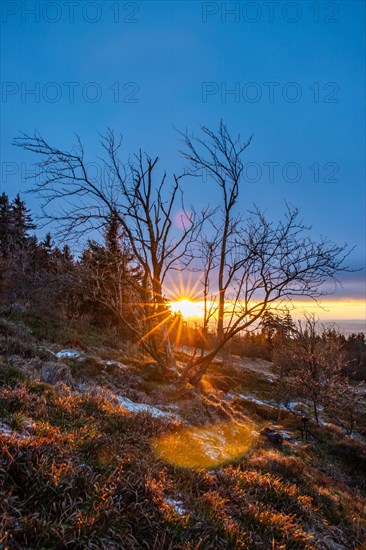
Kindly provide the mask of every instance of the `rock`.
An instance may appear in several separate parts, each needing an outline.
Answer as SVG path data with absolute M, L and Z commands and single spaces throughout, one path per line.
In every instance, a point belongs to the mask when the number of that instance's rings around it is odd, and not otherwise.
M 283 442 L 283 437 L 280 433 L 273 429 L 269 427 L 265 427 L 267 428 L 262 429 L 260 433 L 261 436 L 267 437 L 268 440 L 275 445 L 281 445 Z
M 53 385 L 57 384 L 58 382 L 62 382 L 66 385 L 70 387 L 74 387 L 74 381 L 68 366 L 62 363 L 56 363 L 51 361 L 43 364 L 40 375 L 41 380 L 46 383 Z

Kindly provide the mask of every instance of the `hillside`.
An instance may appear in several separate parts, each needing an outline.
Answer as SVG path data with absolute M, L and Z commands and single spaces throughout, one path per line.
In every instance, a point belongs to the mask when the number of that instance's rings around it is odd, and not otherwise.
M 157 366 L 130 344 L 121 344 L 112 336 L 97 330 L 84 334 L 82 330 L 68 329 L 57 320 L 26 311 L 4 311 L 0 323 L 0 337 L 1 547 L 6 549 L 43 548 L 203 549 L 250 548 L 260 549 L 315 548 L 334 550 L 363 548 L 366 540 L 366 427 L 361 424 L 352 439 L 324 418 L 319 425 L 310 422 L 311 437 L 305 442 L 300 437 L 301 414 L 306 413 L 306 404 L 293 403 L 287 409 L 277 401 L 276 376 L 269 362 L 234 359 L 214 363 L 198 388 L 179 385 L 176 372 L 171 372 L 170 379 L 163 378 Z M 259 432 L 268 425 L 283 437 L 283 443 L 275 446 Z M 177 358 L 184 360 L 184 349 Z

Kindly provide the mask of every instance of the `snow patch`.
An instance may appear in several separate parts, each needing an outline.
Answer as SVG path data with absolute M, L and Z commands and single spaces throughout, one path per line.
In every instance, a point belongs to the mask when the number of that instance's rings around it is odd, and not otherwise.
M 124 369 L 128 367 L 124 364 L 118 361 L 112 360 L 106 360 L 102 361 L 103 365 L 107 367 L 108 366 Z
M 60 359 L 64 358 L 68 358 L 77 359 L 81 357 L 81 353 L 75 350 L 71 349 L 64 349 L 66 350 L 62 350 L 56 353 L 56 357 Z
M 8 426 L 2 422 L 0 422 L 0 431 L 1 435 L 5 436 L 6 437 L 10 437 L 12 434 L 13 436 L 13 430 Z
M 0 421 L 0 435 L 4 436 L 5 437 L 15 437 L 16 439 L 20 439 L 22 438 L 27 439 L 30 437 L 29 434 L 24 434 L 12 429 L 6 424 L 5 423 Z
M 287 405 L 271 402 L 261 400 L 251 395 L 244 394 L 240 393 L 229 393 L 228 396 L 230 400 L 234 398 L 241 398 L 259 405 L 264 406 L 275 409 L 279 409 L 293 412 L 294 414 L 301 412 L 297 410 L 296 411 L 297 407 L 300 407 L 304 406 L 304 403 L 296 401 L 289 402 Z
M 295 401 L 293 401 L 288 403 L 288 407 L 291 411 L 292 410 L 296 409 L 296 407 L 300 407 L 303 406 L 303 403 Z
M 226 441 L 225 435 L 220 430 L 220 434 L 217 430 L 211 434 L 209 431 L 205 433 L 194 433 L 194 439 L 199 442 L 203 453 L 211 459 L 215 461 L 222 459 L 222 449 L 224 448 Z
M 169 497 L 170 498 L 166 498 L 165 500 L 168 505 L 173 507 L 176 512 L 181 516 L 185 515 L 186 511 L 184 507 L 184 504 L 182 500 Z
M 176 414 L 163 411 L 155 407 L 146 404 L 138 403 L 134 402 L 126 397 L 120 396 L 116 396 L 121 406 L 130 412 L 135 413 L 143 412 L 147 412 L 154 417 L 161 417 L 170 418 L 174 417 L 179 418 Z
M 239 398 L 247 400 L 256 404 L 272 408 L 278 408 L 278 406 L 265 401 L 260 400 L 250 395 L 243 394 L 239 393 L 232 393 L 228 395 L 230 395 L 231 399 L 236 398 L 234 397 Z

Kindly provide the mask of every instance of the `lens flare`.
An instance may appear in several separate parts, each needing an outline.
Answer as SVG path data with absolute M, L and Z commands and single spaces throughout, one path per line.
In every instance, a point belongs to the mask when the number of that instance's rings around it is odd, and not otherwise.
M 197 426 L 178 429 L 175 433 L 166 435 L 158 438 L 153 442 L 153 450 L 158 457 L 168 463 L 173 465 L 187 468 L 200 467 L 213 467 L 237 459 L 251 448 L 257 436 L 253 432 L 253 427 L 233 422 L 222 422 L 211 425 Z

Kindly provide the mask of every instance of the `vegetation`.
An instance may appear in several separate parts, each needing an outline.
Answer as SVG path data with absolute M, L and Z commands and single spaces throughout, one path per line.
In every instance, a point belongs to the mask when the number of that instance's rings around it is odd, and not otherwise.
M 0 395 L 1 495 L 1 546 L 11 549 L 30 548 L 208 548 L 334 548 L 361 548 L 366 539 L 365 491 L 366 445 L 348 437 L 337 426 L 310 424 L 312 439 L 307 442 L 301 442 L 298 417 L 275 401 L 277 388 L 260 373 L 217 361 L 198 389 L 173 385 L 147 357 L 128 347 L 108 348 L 87 329 L 81 336 L 83 361 L 70 357 L 56 363 L 60 377 L 43 381 L 53 350 L 60 348 L 60 344 L 44 337 L 37 321 L 38 332 L 31 334 L 36 321 L 31 313 L 7 312 L 1 321 L 2 333 L 12 337 L 12 343 L 20 338 L 26 347 L 16 356 L 2 346 Z M 206 433 L 209 450 L 215 433 L 221 434 L 220 444 L 223 449 L 223 424 L 237 436 L 241 434 L 244 451 L 236 455 L 219 458 L 201 466 L 184 467 L 174 454 L 165 456 L 158 452 L 157 442 L 168 438 L 174 442 L 188 428 L 192 436 L 191 445 Z M 155 418 L 147 412 L 130 412 L 118 403 L 118 395 L 159 407 L 174 415 Z M 281 446 L 275 447 L 258 433 L 269 421 L 288 437 Z M 126 366 L 104 365 L 97 353 Z M 366 424 L 356 426 L 360 434 L 366 435 Z M 186 456 L 192 458 L 197 451 L 192 446 Z M 72 379 L 65 374 L 67 368 L 72 372 Z

